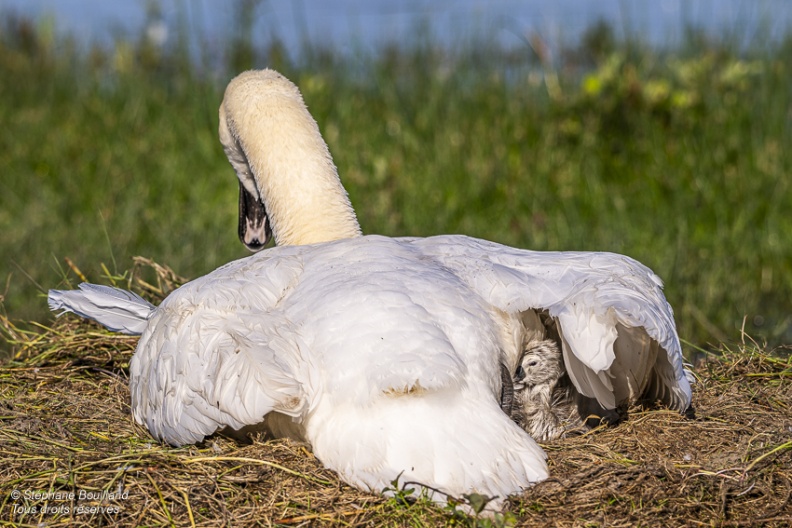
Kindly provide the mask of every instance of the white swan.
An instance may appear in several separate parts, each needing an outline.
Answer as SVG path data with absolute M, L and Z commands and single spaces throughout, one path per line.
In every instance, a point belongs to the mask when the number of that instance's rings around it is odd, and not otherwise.
M 237 429 L 267 420 L 273 433 L 310 441 L 316 456 L 349 484 L 379 493 L 400 475 L 409 488 L 423 484 L 457 497 L 474 492 L 503 498 L 547 477 L 545 455 L 535 442 L 501 410 L 502 364 L 513 373 L 522 359 L 523 343 L 544 336 L 543 316 L 556 322 L 567 373 L 579 392 L 607 410 L 643 396 L 659 400 L 683 412 L 692 399 L 671 311 L 662 293 L 660 280 L 647 268 L 628 257 L 605 253 L 562 253 L 525 251 L 463 236 L 394 239 L 378 236 L 361 237 L 355 216 L 319 133 L 295 86 L 274 71 L 245 72 L 230 83 L 221 108 L 220 136 L 244 190 L 265 207 L 278 247 L 232 262 L 174 291 L 156 308 L 129 292 L 88 284 L 75 291 L 50 291 L 50 307 L 90 317 L 115 330 L 142 334 L 129 368 L 133 417 L 158 439 L 176 445 L 198 442 L 224 427 Z M 261 245 L 265 232 L 260 221 L 251 223 L 253 245 Z

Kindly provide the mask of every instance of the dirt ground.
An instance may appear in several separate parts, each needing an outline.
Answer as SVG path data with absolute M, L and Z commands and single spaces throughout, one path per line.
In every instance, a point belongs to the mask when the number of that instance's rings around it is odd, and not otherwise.
M 397 494 L 394 499 L 367 494 L 347 486 L 313 457 L 308 446 L 288 441 L 258 441 L 245 445 L 218 435 L 200 445 L 176 449 L 156 444 L 130 416 L 127 371 L 137 338 L 112 334 L 72 316 L 60 317 L 52 327 L 25 331 L 0 315 L 0 329 L 15 357 L 0 364 L 0 522 L 15 525 L 79 526 L 115 525 L 182 526 L 280 525 L 415 526 L 455 525 L 460 526 L 791 526 L 792 520 L 792 361 L 787 350 L 766 351 L 752 343 L 722 349 L 696 366 L 695 415 L 686 417 L 672 411 L 631 408 L 628 419 L 615 426 L 543 445 L 548 454 L 551 478 L 512 498 L 504 515 L 482 520 Z

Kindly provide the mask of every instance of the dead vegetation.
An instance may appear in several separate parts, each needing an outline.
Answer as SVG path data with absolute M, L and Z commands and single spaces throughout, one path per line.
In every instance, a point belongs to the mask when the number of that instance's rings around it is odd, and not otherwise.
M 287 441 L 258 441 L 246 446 L 217 435 L 201 445 L 175 449 L 154 443 L 144 429 L 134 424 L 130 416 L 127 371 L 137 338 L 112 334 L 71 316 L 58 319 L 52 327 L 26 331 L 0 316 L 0 329 L 14 356 L 0 365 L 0 522 L 15 525 L 79 526 L 118 525 L 177 526 L 272 525 L 431 526 L 446 524 L 465 526 L 790 526 L 792 519 L 792 362 L 786 349 L 771 353 L 752 343 L 721 350 L 695 369 L 699 380 L 694 390 L 695 417 L 684 417 L 669 411 L 632 409 L 629 419 L 617 426 L 545 445 L 552 477 L 511 500 L 506 515 L 492 519 L 475 519 L 399 495 L 390 499 L 357 491 L 343 483 L 312 456 L 307 446 Z M 161 267 L 149 283 L 133 272 L 123 285 L 155 297 L 167 293 L 180 279 Z

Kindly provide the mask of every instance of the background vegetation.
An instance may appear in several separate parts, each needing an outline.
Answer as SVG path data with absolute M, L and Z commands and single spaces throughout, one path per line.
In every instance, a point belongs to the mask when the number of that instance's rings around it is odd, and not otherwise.
M 515 51 L 482 42 L 453 51 L 437 46 L 428 35 L 407 48 L 387 48 L 373 56 L 337 57 L 330 51 L 307 48 L 298 64 L 276 40 L 261 50 L 252 45 L 249 24 L 221 47 L 196 44 L 184 29 L 173 47 L 159 48 L 144 36 L 106 48 L 82 48 L 53 29 L 5 14 L 0 31 L 0 275 L 5 312 L 15 320 L 48 320 L 43 290 L 79 281 L 77 270 L 96 283 L 131 267 L 134 254 L 171 266 L 178 274 L 193 278 L 246 253 L 236 238 L 236 182 L 217 139 L 217 110 L 225 84 L 236 73 L 250 67 L 276 67 L 299 86 L 330 147 L 365 232 L 397 236 L 461 233 L 537 250 L 599 250 L 625 253 L 651 266 L 666 282 L 666 294 L 676 313 L 681 337 L 696 345 L 739 339 L 741 328 L 773 344 L 792 343 L 792 142 L 792 36 L 779 43 L 741 47 L 691 32 L 685 43 L 670 50 L 649 49 L 638 41 L 618 41 L 606 25 L 595 25 L 579 43 L 565 50 L 563 59 L 551 64 L 538 39 Z

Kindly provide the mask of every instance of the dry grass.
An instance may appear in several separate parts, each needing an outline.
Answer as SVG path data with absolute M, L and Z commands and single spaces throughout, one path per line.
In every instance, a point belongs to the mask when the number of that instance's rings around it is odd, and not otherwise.
M 617 426 L 546 445 L 552 478 L 511 499 L 509 513 L 493 520 L 468 518 L 419 500 L 415 505 L 360 492 L 344 484 L 312 456 L 307 446 L 287 441 L 258 441 L 246 446 L 217 435 L 201 445 L 176 449 L 156 444 L 130 417 L 127 371 L 137 338 L 111 334 L 74 317 L 63 317 L 50 327 L 25 332 L 3 317 L 0 323 L 5 339 L 14 349 L 14 356 L 0 367 L 0 522 L 13 525 L 92 526 L 105 524 L 161 526 L 288 525 L 413 526 L 417 525 L 636 526 L 789 526 L 792 521 L 792 361 L 784 351 L 772 354 L 751 343 L 727 350 L 696 368 L 700 381 L 695 388 L 696 417 L 691 419 L 672 412 L 632 409 L 629 419 Z M 133 274 L 126 280 L 133 288 L 157 296 L 168 292 L 179 279 L 160 267 L 151 285 Z M 80 499 L 80 493 L 104 491 L 122 496 Z M 33 493 L 61 492 L 59 497 L 34 498 Z

